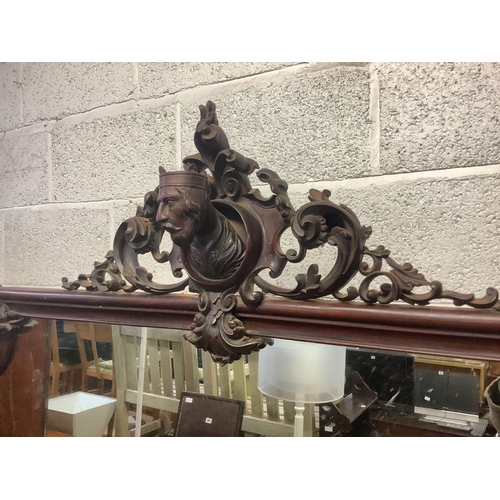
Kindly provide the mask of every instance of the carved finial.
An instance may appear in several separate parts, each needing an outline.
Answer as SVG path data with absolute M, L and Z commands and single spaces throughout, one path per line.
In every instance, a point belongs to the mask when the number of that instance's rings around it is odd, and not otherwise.
M 215 171 L 215 161 L 218 154 L 222 151 L 230 148 L 228 140 L 223 130 L 218 126 L 218 122 L 215 110 L 215 104 L 210 101 L 205 105 L 200 105 L 200 119 L 196 127 L 194 138 L 194 142 L 196 147 L 200 153 L 205 163 L 211 171 Z

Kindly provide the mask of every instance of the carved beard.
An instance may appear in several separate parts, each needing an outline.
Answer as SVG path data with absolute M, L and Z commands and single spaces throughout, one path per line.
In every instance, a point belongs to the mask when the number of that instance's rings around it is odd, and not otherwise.
M 171 240 L 180 248 L 185 248 L 189 246 L 192 242 L 195 236 L 198 229 L 199 224 L 195 223 L 198 221 L 192 216 L 185 216 L 184 221 L 184 226 L 178 231 L 169 231 Z
M 184 213 L 184 226 L 178 231 L 169 231 L 172 241 L 181 248 L 186 248 L 191 244 L 202 223 L 201 218 L 201 210 L 191 209 L 187 208 Z

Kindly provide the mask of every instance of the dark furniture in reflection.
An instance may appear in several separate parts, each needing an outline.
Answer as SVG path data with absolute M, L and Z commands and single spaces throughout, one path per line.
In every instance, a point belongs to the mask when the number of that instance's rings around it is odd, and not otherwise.
M 442 437 L 449 436 L 472 437 L 479 437 L 484 435 L 488 425 L 487 420 L 481 419 L 477 422 L 469 423 L 467 427 L 460 428 L 447 425 L 443 425 L 433 422 L 424 421 L 421 414 L 409 413 L 401 412 L 396 409 L 389 410 L 383 409 L 370 412 L 370 423 L 374 431 L 372 435 L 376 436 L 399 437 Z
M 378 395 L 368 387 L 358 372 L 354 370 L 348 378 L 349 391 L 340 401 L 319 404 L 319 436 L 324 437 L 345 436 L 357 429 L 366 425 L 372 404 L 377 400 Z
M 403 405 L 409 407 L 413 406 L 414 390 L 414 356 L 409 354 L 385 352 L 363 349 L 347 348 L 346 353 L 346 379 L 345 394 L 352 393 L 351 373 L 358 372 L 368 387 L 377 393 L 379 402 Z
M 467 414 L 476 416 L 479 414 L 485 388 L 486 362 L 452 359 L 447 360 L 431 357 L 416 357 L 415 362 L 415 386 L 414 407 L 433 410 L 442 410 Z
M 345 394 L 352 392 L 351 373 L 359 372 L 368 387 L 379 394 L 376 403 L 351 426 L 340 430 L 331 427 L 332 415 L 325 411 L 327 405 L 320 405 L 320 419 L 322 412 L 329 420 L 329 432 L 319 432 L 324 436 L 340 435 L 353 436 L 484 436 L 488 422 L 479 418 L 487 363 L 479 361 L 426 356 L 416 356 L 411 355 L 350 348 L 346 353 L 346 381 Z

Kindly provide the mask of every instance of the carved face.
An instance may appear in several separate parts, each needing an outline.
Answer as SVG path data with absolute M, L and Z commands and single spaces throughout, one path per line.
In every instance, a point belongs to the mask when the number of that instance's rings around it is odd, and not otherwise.
M 203 222 L 202 217 L 203 212 L 202 208 L 207 201 L 207 196 L 204 190 L 196 188 L 178 188 L 174 186 L 164 186 L 160 189 L 158 198 L 159 202 L 156 219 L 163 229 L 170 233 L 173 242 L 182 248 L 190 245 Z

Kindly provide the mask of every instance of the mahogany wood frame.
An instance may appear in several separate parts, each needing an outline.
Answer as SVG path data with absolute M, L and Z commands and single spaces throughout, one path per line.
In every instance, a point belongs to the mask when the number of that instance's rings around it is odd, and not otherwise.
M 500 361 L 500 312 L 495 310 L 481 310 L 434 306 L 419 307 L 407 305 L 392 304 L 386 306 L 348 303 L 326 300 L 297 301 L 274 297 L 267 297 L 257 310 L 251 310 L 239 298 L 234 312 L 246 323 L 248 333 L 265 337 L 325 343 L 403 352 L 494 361 Z M 144 293 L 70 291 L 45 288 L 1 287 L 0 292 L 0 302 L 4 302 L 21 314 L 35 318 L 44 318 L 181 329 L 188 331 L 197 308 L 197 294 L 177 293 L 161 296 Z

